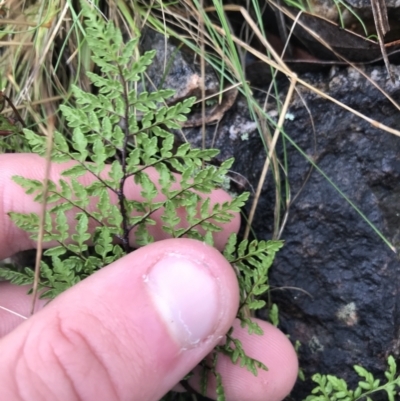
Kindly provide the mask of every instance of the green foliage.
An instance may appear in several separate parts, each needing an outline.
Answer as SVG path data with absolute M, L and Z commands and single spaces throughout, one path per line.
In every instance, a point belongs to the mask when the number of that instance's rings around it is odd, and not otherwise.
M 355 390 L 349 390 L 347 384 L 344 380 L 334 376 L 317 374 L 313 375 L 312 379 L 317 385 L 312 391 L 312 395 L 310 395 L 303 401 L 357 401 L 359 400 L 372 401 L 372 394 L 380 392 L 386 392 L 388 401 L 394 401 L 398 398 L 400 383 L 400 375 L 397 374 L 397 366 L 393 356 L 388 356 L 388 368 L 385 374 L 387 381 L 385 384 L 381 384 L 379 379 L 375 379 L 373 375 L 361 366 L 355 365 L 354 368 L 361 380 Z
M 237 244 L 237 235 L 231 235 L 224 251 L 224 255 L 237 271 L 239 283 L 241 290 L 241 297 L 238 317 L 241 321 L 242 327 L 248 326 L 249 333 L 262 334 L 262 330 L 255 322 L 250 319 L 248 311 L 262 308 L 266 306 L 266 301 L 259 298 L 268 291 L 268 273 L 277 252 L 284 244 L 279 241 L 254 241 L 250 242 L 246 240 Z M 277 324 L 277 309 L 276 305 L 271 308 L 270 315 L 274 324 Z
M 27 150 L 26 142 L 21 134 L 22 132 L 21 124 L 17 121 L 19 120 L 13 116 L 7 116 L 3 114 L 3 109 L 5 106 L 5 100 L 4 96 L 0 90 L 0 154 L 10 150 L 15 151 L 23 152 Z
M 233 337 L 232 335 L 234 331 L 232 328 L 226 335 L 227 340 L 224 345 L 216 347 L 216 351 L 228 356 L 234 364 L 239 363 L 241 367 L 247 367 L 245 368 L 256 376 L 258 369 L 268 370 L 266 366 L 261 362 L 246 355 L 245 351 L 242 347 L 241 342 Z M 259 326 L 257 325 L 258 329 L 261 330 Z M 262 332 L 257 334 L 263 334 Z
M 51 181 L 43 182 L 18 176 L 12 178 L 37 202 L 46 204 L 43 241 L 45 249 L 41 263 L 39 288 L 42 292 L 42 297 L 51 299 L 113 261 L 134 250 L 133 245 L 142 246 L 155 241 L 149 230 L 155 223 L 154 214 L 161 212 L 162 230 L 170 236 L 192 238 L 213 245 L 213 237 L 223 223 L 231 221 L 234 212 L 238 212 L 248 198 L 247 193 L 237 196 L 229 202 L 212 205 L 207 194 L 224 184 L 233 160 L 226 160 L 219 168 L 208 163 L 219 153 L 213 149 L 193 149 L 186 143 L 174 149 L 174 136 L 169 130 L 179 128 L 196 99 L 191 98 L 167 107 L 165 102 L 174 94 L 170 89 L 150 92 L 137 92 L 137 83 L 154 57 L 153 50 L 135 58 L 139 38 L 134 38 L 125 43 L 119 30 L 111 23 L 106 23 L 83 4 L 86 27 L 86 40 L 92 52 L 92 59 L 99 68 L 99 73 L 88 73 L 88 77 L 95 88 L 96 94 L 85 92 L 76 85 L 73 89 L 76 107 L 65 105 L 59 107 L 71 131 L 71 136 L 55 131 L 51 159 L 55 163 L 63 163 L 62 178 L 56 182 Z M 237 272 L 242 295 L 238 317 L 251 333 L 262 334 L 260 327 L 251 321 L 249 311 L 265 307 L 265 300 L 258 299 L 268 290 L 268 272 L 277 251 L 283 245 L 279 242 L 245 241 L 238 244 L 236 235 L 232 235 L 223 253 Z M 216 369 L 218 355 L 222 353 L 229 356 L 233 363 L 239 363 L 255 374 L 259 368 L 266 369 L 265 365 L 247 355 L 231 329 L 224 345 L 216 348 L 212 365 L 206 370 L 216 377 L 218 400 L 224 400 L 222 380 Z M 39 215 L 11 212 L 10 217 L 17 226 L 30 234 L 37 241 L 40 223 Z M 34 274 L 30 268 L 18 269 L 9 266 L 0 268 L 0 277 L 20 285 L 33 284 Z M 31 151 L 43 157 L 46 152 L 46 137 L 25 128 L 24 134 Z M 140 187 L 140 197 L 136 199 L 129 195 L 127 185 Z M 273 322 L 277 324 L 277 310 L 275 306 L 270 312 Z
M 238 245 L 236 234 L 232 234 L 229 239 L 224 251 L 224 256 L 233 266 L 237 274 L 240 290 L 240 304 L 237 316 L 241 323 L 241 327 L 247 327 L 249 334 L 262 335 L 263 332 L 260 326 L 250 318 L 250 312 L 262 308 L 266 306 L 266 302 L 259 298 L 269 290 L 268 279 L 268 271 L 272 264 L 276 253 L 283 245 L 281 241 L 241 241 Z M 202 376 L 202 390 L 204 394 L 207 387 L 208 374 L 215 375 L 217 386 L 217 401 L 224 401 L 225 399 L 221 378 L 216 369 L 216 365 L 219 353 L 229 357 L 233 364 L 238 364 L 257 376 L 258 369 L 268 370 L 264 364 L 257 360 L 248 356 L 242 346 L 241 342 L 234 337 L 234 330 L 232 327 L 227 334 L 225 343 L 216 347 L 213 356 L 213 362 L 211 367 L 206 363 L 203 364 Z M 270 312 L 271 320 L 272 324 L 277 324 L 278 318 L 277 305 L 272 305 Z

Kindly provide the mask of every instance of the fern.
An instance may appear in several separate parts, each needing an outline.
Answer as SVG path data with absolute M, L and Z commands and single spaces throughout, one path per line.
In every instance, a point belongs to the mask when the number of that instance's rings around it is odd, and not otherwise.
M 400 383 L 400 375 L 397 374 L 397 366 L 393 356 L 388 356 L 388 368 L 385 374 L 387 381 L 385 384 L 381 384 L 379 379 L 375 379 L 373 375 L 361 366 L 355 365 L 354 368 L 359 377 L 362 379 L 355 390 L 349 390 L 347 384 L 344 380 L 334 376 L 317 374 L 313 375 L 312 379 L 317 385 L 312 391 L 312 395 L 310 395 L 303 401 L 357 401 L 361 400 L 372 401 L 372 394 L 380 392 L 386 392 L 388 401 L 394 401 L 398 399 Z
M 266 306 L 266 301 L 259 298 L 268 291 L 268 273 L 277 252 L 284 244 L 280 241 L 254 241 L 250 242 L 246 240 L 237 245 L 237 239 L 236 235 L 231 235 L 224 251 L 224 255 L 229 262 L 233 265 L 238 274 L 239 285 L 241 289 L 241 298 L 238 317 L 241 321 L 242 327 L 247 326 L 250 333 L 263 334 L 261 329 L 258 324 L 251 320 L 248 311 L 260 309 Z M 270 314 L 273 318 L 273 323 L 277 324 L 277 310 L 276 304 L 271 310 Z
M 196 99 L 190 98 L 171 106 L 164 105 L 174 92 L 170 90 L 138 93 L 136 85 L 155 55 L 150 51 L 135 59 L 132 55 L 137 53 L 138 37 L 124 43 L 120 31 L 111 23 L 106 23 L 83 4 L 86 27 L 86 40 L 92 52 L 92 59 L 99 68 L 99 74 L 91 72 L 87 74 L 98 94 L 88 93 L 76 86 L 72 88 L 77 107 L 62 105 L 60 109 L 71 131 L 71 136 L 55 131 L 51 159 L 55 163 L 69 163 L 58 182 L 48 181 L 47 193 L 42 182 L 17 176 L 12 178 L 36 201 L 47 204 L 43 242 L 49 243 L 41 261 L 39 288 L 43 290 L 41 297 L 51 299 L 104 266 L 132 251 L 131 242 L 141 246 L 155 241 L 148 229 L 155 224 L 154 213 L 162 210 L 162 229 L 174 238 L 185 237 L 201 240 L 213 246 L 213 235 L 221 229 L 219 224 L 229 222 L 249 198 L 247 193 L 239 195 L 231 201 L 211 206 L 208 194 L 215 188 L 223 185 L 233 160 L 226 160 L 219 168 L 208 163 L 219 153 L 213 149 L 193 149 L 186 143 L 174 150 L 174 136 L 169 130 L 179 128 Z M 262 334 L 261 328 L 250 319 L 248 312 L 265 306 L 265 301 L 259 299 L 268 289 L 268 272 L 276 252 L 283 245 L 279 242 L 244 241 L 237 245 L 237 236 L 232 234 L 223 253 L 237 271 L 241 292 L 241 304 L 238 317 L 251 333 Z M 215 368 L 218 354 L 223 353 L 255 374 L 259 368 L 267 369 L 262 363 L 248 357 L 231 329 L 227 336 L 226 344 L 215 349 L 211 372 L 216 378 L 219 401 L 224 399 L 222 380 Z M 0 277 L 21 285 L 32 284 L 35 277 L 30 268 L 18 269 L 9 266 L 0 268 Z M 38 215 L 11 212 L 10 217 L 16 225 L 37 239 L 40 222 Z M 24 136 L 32 152 L 45 157 L 46 137 L 25 128 Z M 129 180 L 140 187 L 141 200 L 130 199 L 124 191 Z M 74 227 L 70 226 L 66 215 L 75 215 Z M 187 221 L 182 224 L 182 211 Z

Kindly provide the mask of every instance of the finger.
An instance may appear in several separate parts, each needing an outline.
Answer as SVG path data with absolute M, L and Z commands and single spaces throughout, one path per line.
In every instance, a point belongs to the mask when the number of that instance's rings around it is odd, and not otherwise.
M 10 179 L 13 175 L 17 175 L 42 181 L 45 177 L 45 160 L 34 154 L 2 154 L 0 158 L 0 188 L 2 189 L 0 197 L 0 260 L 10 256 L 19 251 L 35 248 L 36 243 L 30 239 L 29 234 L 15 226 L 7 214 L 11 211 L 21 213 L 33 213 L 40 214 L 41 205 L 33 200 L 32 195 L 26 195 L 23 188 Z M 239 214 L 235 213 L 232 222 L 223 225 L 223 231 L 214 234 L 215 246 L 221 250 L 225 244 L 230 233 L 238 231 L 240 220 Z M 152 216 L 156 222 L 155 226 L 149 227 L 149 231 L 157 241 L 169 237 L 162 231 L 162 210 L 158 210 Z M 139 185 L 135 184 L 133 179 L 129 179 L 126 184 L 124 191 L 127 199 L 141 201 L 140 193 L 142 189 Z M 61 172 L 75 164 L 75 162 L 52 164 L 50 176 L 50 180 L 58 182 Z M 224 190 L 217 189 L 210 194 L 211 206 L 216 203 L 222 203 L 232 199 Z M 82 185 L 88 185 L 97 179 L 89 173 L 79 178 Z M 156 184 L 158 175 L 154 168 L 145 170 Z M 67 213 L 70 226 L 75 226 L 75 212 Z M 96 210 L 97 198 L 92 198 L 88 210 Z M 154 201 L 159 202 L 165 199 L 164 195 L 160 192 Z M 110 193 L 111 201 L 117 203 L 117 197 L 115 193 Z M 132 232 L 131 242 L 134 246 L 134 236 Z M 109 166 L 107 166 L 104 176 L 108 173 Z M 54 245 L 47 243 L 47 247 Z M 177 188 L 179 184 L 174 184 Z M 184 218 L 182 224 L 185 225 Z
M 289 394 L 295 383 L 298 372 L 298 362 L 296 352 L 288 339 L 279 329 L 264 321 L 255 319 L 264 331 L 264 335 L 249 335 L 247 328 L 240 327 L 240 323 L 237 319 L 234 324 L 233 337 L 240 340 L 247 355 L 264 363 L 269 371 L 259 369 L 256 377 L 245 368 L 241 368 L 239 364 L 233 365 L 229 357 L 222 355 L 218 356 L 217 371 L 221 374 L 227 401 L 281 401 Z M 216 400 L 216 383 L 213 376 L 209 375 L 207 396 Z M 196 373 L 189 382 L 193 387 L 200 390 L 200 368 L 196 368 Z
M 11 331 L 17 326 L 27 319 L 32 299 L 31 297 L 27 295 L 28 287 L 26 286 L 21 286 L 13 285 L 7 282 L 2 282 L 0 285 L 0 338 Z
M 65 292 L 6 336 L 0 342 L 0 353 L 2 360 L 0 367 L 0 400 L 61 401 L 157 400 L 187 374 L 218 342 L 231 325 L 237 310 L 239 300 L 237 279 L 230 265 L 217 250 L 197 241 L 186 239 L 172 239 L 149 245 L 130 254 L 96 273 Z
M 30 315 L 32 307 L 32 302 L 33 300 L 32 295 L 28 295 L 28 291 L 33 287 L 30 285 L 26 285 L 22 286 L 13 284 L 3 281 L 5 282 L 0 282 L 0 339 L 26 320 Z M 39 296 L 36 302 L 36 311 L 41 309 L 50 301 L 47 299 L 40 299 Z
M 297 377 L 298 364 L 294 349 L 284 334 L 273 326 L 263 321 L 257 320 L 264 332 L 264 336 L 248 335 L 247 330 L 241 328 L 239 324 L 235 322 L 234 336 L 240 339 L 247 354 L 264 363 L 268 368 L 268 372 L 259 371 L 257 378 L 244 369 L 232 364 L 230 360 L 220 354 L 218 368 L 222 375 L 225 392 L 229 401 L 248 400 L 254 401 L 267 399 L 273 401 L 282 400 L 290 391 L 294 384 Z M 0 306 L 5 306 L 8 311 L 0 309 L 0 338 L 9 332 L 23 321 L 21 317 L 11 313 L 10 309 L 24 316 L 28 315 L 32 301 L 31 297 L 26 295 L 26 288 L 5 283 L 0 284 Z M 215 388 L 215 383 L 210 376 L 208 397 L 216 399 Z M 199 391 L 198 379 L 192 379 L 191 385 Z M 199 370 L 195 378 L 200 376 Z
M 284 334 L 278 329 L 266 322 L 256 319 L 258 323 L 264 332 L 264 336 L 248 335 L 247 329 L 242 329 L 237 319 L 234 324 L 235 329 L 234 336 L 240 339 L 247 354 L 252 357 L 263 362 L 268 368 L 267 372 L 260 370 L 256 377 L 245 369 L 233 364 L 228 357 L 221 355 L 219 357 L 218 370 L 221 374 L 227 401 L 244 401 L 248 400 L 255 401 L 268 399 L 270 401 L 280 401 L 288 395 L 295 383 L 298 371 L 298 363 L 296 354 L 293 347 Z M 27 314 L 30 308 L 31 298 L 26 295 L 26 289 L 3 282 L 0 291 L 0 306 L 4 303 L 6 307 L 23 315 Z M 21 317 L 13 315 L 9 312 L 0 310 L 0 338 L 22 322 Z M 211 375 L 208 384 L 208 397 L 216 399 L 216 394 L 215 390 L 216 384 Z M 199 378 L 201 376 L 200 369 L 196 369 L 196 375 L 190 381 L 192 387 L 200 391 Z

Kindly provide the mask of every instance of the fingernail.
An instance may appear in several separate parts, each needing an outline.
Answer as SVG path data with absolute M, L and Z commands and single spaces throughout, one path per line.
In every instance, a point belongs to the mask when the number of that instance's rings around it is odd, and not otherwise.
M 212 275 L 205 262 L 189 260 L 185 255 L 168 255 L 156 263 L 150 270 L 145 280 L 157 308 L 172 335 L 183 349 L 193 348 L 203 340 L 207 339 L 214 331 L 221 317 L 221 310 L 220 306 L 221 298 L 221 292 L 217 278 Z

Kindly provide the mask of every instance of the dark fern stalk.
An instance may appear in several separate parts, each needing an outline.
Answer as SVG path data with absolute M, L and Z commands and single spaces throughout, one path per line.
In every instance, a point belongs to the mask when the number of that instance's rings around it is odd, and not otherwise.
M 126 181 L 127 175 L 127 166 L 126 162 L 129 137 L 129 128 L 127 124 L 125 124 L 124 131 L 124 141 L 122 151 L 122 155 L 121 164 L 122 168 L 123 176 L 120 181 L 120 184 L 118 192 L 118 196 L 121 213 L 125 218 L 123 218 L 123 236 L 122 243 L 126 253 L 130 252 L 131 249 L 129 243 L 129 229 L 127 225 L 127 216 L 124 203 L 125 203 L 125 197 L 123 189 Z M 125 119 L 127 119 L 129 115 L 129 99 L 128 94 L 127 83 L 124 76 L 122 68 L 119 65 L 119 70 L 123 88 L 123 95 L 125 103 Z

